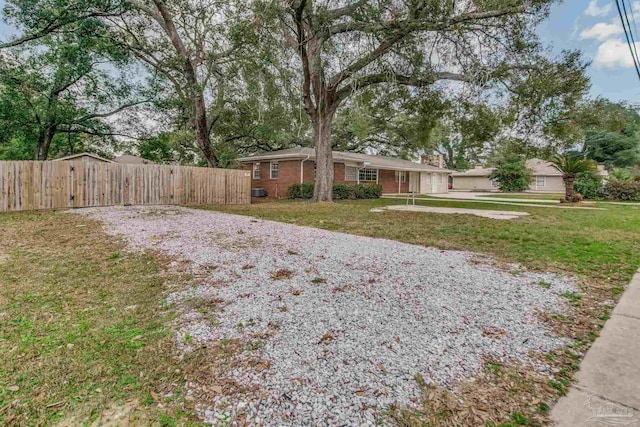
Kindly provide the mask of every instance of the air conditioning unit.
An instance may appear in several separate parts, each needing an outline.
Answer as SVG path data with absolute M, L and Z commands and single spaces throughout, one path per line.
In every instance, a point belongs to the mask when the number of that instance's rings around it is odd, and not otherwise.
M 253 188 L 252 191 L 252 197 L 266 197 L 267 194 L 265 189 L 263 188 Z

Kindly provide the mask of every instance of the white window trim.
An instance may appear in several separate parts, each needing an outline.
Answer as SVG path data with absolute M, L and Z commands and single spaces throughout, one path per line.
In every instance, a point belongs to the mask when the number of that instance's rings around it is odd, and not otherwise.
M 253 163 L 253 169 L 252 178 L 255 180 L 259 180 L 260 178 L 260 162 L 257 162 Z
M 498 187 L 499 185 L 498 180 L 496 178 L 492 178 L 491 177 L 490 182 L 491 187 Z
M 271 161 L 270 164 L 270 179 L 278 179 L 279 173 L 279 166 L 278 161 Z M 274 169 L 274 165 L 276 165 L 277 166 L 275 170 L 276 174 L 276 177 L 273 176 Z
M 539 187 L 544 187 L 546 183 L 546 177 L 543 175 L 540 175 L 536 176 L 536 186 Z M 542 184 L 538 183 L 540 182 L 540 179 L 542 179 Z
M 358 181 L 359 171 L 357 167 L 355 166 L 345 166 L 345 181 Z M 351 174 L 350 176 L 349 171 L 353 172 L 352 176 Z
M 358 182 L 364 181 L 365 182 L 377 182 L 378 180 L 378 169 L 368 168 L 359 169 L 358 178 Z M 372 173 L 370 172 L 375 172 L 375 176 L 373 179 L 363 179 L 361 175 L 359 174 L 361 174 L 366 178 L 367 172 L 368 172 L 370 176 Z

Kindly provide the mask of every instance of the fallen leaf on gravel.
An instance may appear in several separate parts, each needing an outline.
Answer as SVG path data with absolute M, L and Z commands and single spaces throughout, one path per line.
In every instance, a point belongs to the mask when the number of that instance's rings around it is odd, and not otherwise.
M 318 342 L 318 345 L 322 344 L 326 344 L 333 340 L 334 340 L 334 336 L 330 333 L 325 333 L 322 337 Z

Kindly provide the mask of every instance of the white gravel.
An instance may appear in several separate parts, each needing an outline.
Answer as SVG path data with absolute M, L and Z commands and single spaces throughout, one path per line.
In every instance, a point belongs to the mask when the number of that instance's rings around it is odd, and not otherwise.
M 243 385 L 259 384 L 259 391 L 237 398 L 222 396 L 200 407 L 205 421 L 222 425 L 242 413 L 251 425 L 374 425 L 389 404 L 411 405 L 419 395 L 415 376 L 448 387 L 480 373 L 483 361 L 490 359 L 508 360 L 534 364 L 529 352 L 546 352 L 566 343 L 538 321 L 534 312 L 567 310 L 560 294 L 577 290 L 568 279 L 549 274 L 511 273 L 472 261 L 473 253 L 441 250 L 222 213 L 173 207 L 112 207 L 85 209 L 79 212 L 104 222 L 107 233 L 123 236 L 135 248 L 152 248 L 191 262 L 210 275 L 183 292 L 172 294 L 167 301 L 178 306 L 187 298 L 221 298 L 226 304 L 214 325 L 194 310 L 185 314 L 179 336 L 189 335 L 197 343 L 234 337 L 254 343 L 255 333 L 275 332 L 260 349 L 247 349 L 244 356 L 259 356 L 268 362 L 268 369 L 237 369 L 228 375 Z M 292 277 L 276 279 L 272 277 L 279 270 L 289 270 Z M 542 280 L 551 286 L 540 286 Z

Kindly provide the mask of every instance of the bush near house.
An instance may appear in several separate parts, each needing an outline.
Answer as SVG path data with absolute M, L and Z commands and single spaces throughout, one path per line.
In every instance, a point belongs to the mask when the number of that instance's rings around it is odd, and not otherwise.
M 357 184 L 353 185 L 341 184 L 335 184 L 333 187 L 333 199 L 336 200 L 361 199 L 376 199 L 381 197 L 382 193 L 382 186 L 377 184 Z M 293 199 L 310 199 L 313 197 L 314 187 L 314 183 L 307 183 L 303 184 L 294 184 L 288 187 L 287 192 L 288 198 Z
M 623 201 L 640 201 L 640 181 L 632 180 L 625 181 L 619 180 L 611 180 L 606 183 L 597 196 L 604 199 Z
M 516 157 L 510 157 L 499 162 L 496 166 L 495 170 L 491 173 L 490 178 L 498 180 L 499 188 L 500 190 L 506 192 L 523 192 L 529 188 L 531 176 L 530 171 L 526 168 L 525 161 Z
M 589 171 L 591 172 L 585 172 L 578 174 L 576 179 L 574 183 L 574 190 L 585 198 L 588 199 L 592 199 L 597 198 L 600 191 L 602 187 L 602 179 L 597 173 Z

